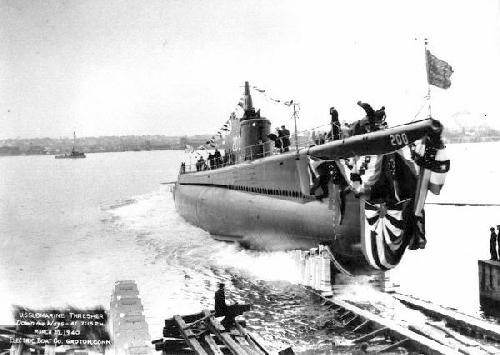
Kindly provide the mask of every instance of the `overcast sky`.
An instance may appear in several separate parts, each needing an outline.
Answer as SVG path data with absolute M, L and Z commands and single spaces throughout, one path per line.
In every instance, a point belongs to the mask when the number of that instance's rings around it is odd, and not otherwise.
M 447 90 L 432 87 L 433 116 L 447 124 L 453 124 L 455 112 L 471 112 L 461 120 L 486 122 L 500 128 L 499 90 L 500 36 L 499 0 L 459 1 L 400 1 L 347 1 L 149 0 L 137 1 L 115 0 L 59 0 L 0 0 L 0 138 L 70 136 L 75 129 L 78 136 L 141 134 L 159 134 L 172 135 L 215 133 L 227 119 L 241 96 L 244 80 L 264 89 L 275 98 L 300 101 L 301 105 L 300 129 L 328 122 L 329 106 L 336 106 L 342 119 L 349 121 L 360 118 L 363 112 L 356 105 L 357 100 L 367 101 L 377 108 L 385 104 L 391 125 L 411 121 L 420 109 L 427 90 L 424 58 L 423 39 L 428 36 L 432 53 L 453 65 L 452 87 Z M 254 103 L 275 126 L 282 123 L 292 125 L 289 108 L 265 100 L 255 92 Z

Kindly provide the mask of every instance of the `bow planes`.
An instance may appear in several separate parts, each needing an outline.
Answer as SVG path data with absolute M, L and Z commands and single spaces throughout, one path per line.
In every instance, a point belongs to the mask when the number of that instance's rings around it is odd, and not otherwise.
M 210 151 L 208 166 L 202 157 L 194 164 L 182 162 L 177 181 L 172 189 L 177 212 L 187 221 L 209 232 L 215 239 L 238 242 L 246 247 L 265 250 L 306 250 L 322 244 L 328 246 L 338 264 L 353 273 L 367 273 L 394 268 L 400 261 L 406 249 L 424 248 L 426 243 L 424 205 L 428 190 L 438 195 L 450 165 L 446 158 L 441 138 L 442 126 L 439 121 L 431 118 L 389 128 L 383 125 L 370 132 L 349 130 L 338 136 L 332 133 L 329 142 L 318 142 L 310 132 L 278 137 L 270 132 L 271 122 L 254 109 L 248 82 L 246 82 L 243 104 L 244 113 L 240 119 L 233 113 L 217 139 L 206 141 L 212 148 L 199 147 L 206 153 L 217 146 L 213 155 Z M 350 125 L 360 124 L 362 119 Z

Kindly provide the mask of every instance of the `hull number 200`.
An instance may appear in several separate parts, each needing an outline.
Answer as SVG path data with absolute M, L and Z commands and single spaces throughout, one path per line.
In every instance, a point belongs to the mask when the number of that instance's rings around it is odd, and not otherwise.
M 390 141 L 391 145 L 395 146 L 406 145 L 410 142 L 409 141 L 406 134 L 404 133 L 400 133 L 402 134 L 391 134 L 390 137 Z

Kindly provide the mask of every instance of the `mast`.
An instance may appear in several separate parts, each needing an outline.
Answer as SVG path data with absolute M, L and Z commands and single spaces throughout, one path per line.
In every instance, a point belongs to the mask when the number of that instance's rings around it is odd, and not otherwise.
M 428 40 L 426 37 L 424 40 L 425 61 L 426 65 L 427 83 L 427 91 L 428 111 L 428 117 L 430 118 L 432 117 L 431 110 L 431 98 L 430 77 L 430 73 L 429 54 L 427 46 L 428 44 Z
M 297 156 L 299 154 L 298 141 L 297 125 L 298 111 L 299 111 L 298 107 L 299 107 L 298 103 L 293 103 L 293 107 L 294 111 L 293 113 L 294 121 L 294 130 L 295 146 Z

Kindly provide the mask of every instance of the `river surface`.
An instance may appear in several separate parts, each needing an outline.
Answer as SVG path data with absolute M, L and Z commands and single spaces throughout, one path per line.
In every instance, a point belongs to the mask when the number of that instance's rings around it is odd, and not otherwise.
M 32 308 L 91 307 L 101 305 L 108 308 L 115 280 L 136 280 L 153 340 L 162 336 L 163 320 L 175 314 L 195 313 L 202 307 L 213 308 L 213 295 L 218 282 L 225 282 L 229 301 L 254 304 L 253 310 L 247 314 L 247 322 L 274 350 L 290 345 L 298 350 L 315 349 L 349 343 L 339 334 L 328 333 L 321 327 L 330 317 L 321 305 L 297 284 L 299 273 L 290 254 L 283 252 L 270 253 L 244 250 L 235 245 L 212 240 L 206 232 L 188 224 L 176 214 L 169 186 L 160 183 L 175 180 L 184 152 L 174 151 L 133 152 L 89 154 L 86 159 L 56 160 L 51 156 L 0 157 L 0 324 L 12 323 L 12 305 L 19 305 Z M 400 266 L 390 274 L 391 280 L 399 285 L 398 291 L 479 316 L 484 315 L 479 305 L 477 259 L 489 258 L 489 227 L 500 224 L 500 207 L 464 207 L 428 205 L 426 209 L 428 245 L 425 250 L 407 252 Z M 452 163 L 447 182 L 440 196 L 430 196 L 429 202 L 500 203 L 500 166 L 493 157 L 500 147 L 499 143 L 452 145 L 448 147 Z M 367 284 L 364 278 L 349 280 L 350 286 L 343 289 L 344 297 L 371 302 L 384 302 L 384 295 Z

